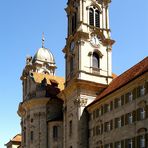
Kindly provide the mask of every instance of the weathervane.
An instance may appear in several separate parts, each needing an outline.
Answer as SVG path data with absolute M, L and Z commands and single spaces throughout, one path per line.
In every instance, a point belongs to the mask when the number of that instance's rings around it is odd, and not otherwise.
M 42 48 L 44 48 L 44 44 L 45 40 L 44 35 L 44 31 L 42 34 Z

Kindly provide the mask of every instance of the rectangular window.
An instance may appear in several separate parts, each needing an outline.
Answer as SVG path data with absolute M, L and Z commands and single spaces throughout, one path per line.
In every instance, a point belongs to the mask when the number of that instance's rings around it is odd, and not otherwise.
M 107 122 L 107 131 L 108 133 L 111 129 L 111 123 L 109 122 Z
M 126 116 L 128 116 L 128 124 L 132 124 L 133 122 L 133 117 L 132 113 L 130 113 Z
M 118 118 L 117 121 L 117 127 L 120 128 L 121 126 L 121 118 Z
M 115 118 L 115 128 L 120 128 L 124 125 L 123 124 L 122 122 L 123 122 L 121 117 L 117 118 Z
M 146 113 L 144 108 L 140 108 L 139 110 L 140 120 L 142 120 L 146 118 Z
M 96 135 L 100 135 L 101 133 L 101 127 L 100 126 L 96 126 Z
M 99 108 L 99 116 L 101 116 L 102 115 L 101 108 Z
M 104 107 L 104 113 L 110 112 L 112 109 L 112 102 L 108 103 L 110 104 L 105 104 Z
M 121 106 L 122 105 L 121 98 L 116 98 L 114 104 L 115 108 L 117 108 Z
M 121 148 L 121 142 L 116 142 L 115 144 L 115 148 Z
M 145 88 L 143 84 L 141 87 L 140 85 L 140 96 L 144 96 L 145 92 Z
M 58 127 L 57 126 L 53 126 L 53 138 L 56 139 L 58 138 Z
M 127 142 L 127 148 L 134 148 L 133 145 L 133 139 L 128 139 Z
M 126 97 L 125 102 L 126 100 L 126 103 L 132 102 L 133 98 L 133 96 L 132 92 L 128 92 L 125 96 Z
M 142 85 L 138 87 L 137 90 L 137 97 L 140 97 L 145 95 L 145 89 L 144 85 Z

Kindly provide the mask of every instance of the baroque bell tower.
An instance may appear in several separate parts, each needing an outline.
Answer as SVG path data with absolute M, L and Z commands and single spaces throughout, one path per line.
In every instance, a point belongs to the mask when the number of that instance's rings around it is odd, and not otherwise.
M 65 100 L 64 109 L 64 126 L 66 127 L 64 131 L 64 148 L 87 148 L 88 144 L 88 133 L 85 133 L 87 126 L 85 123 L 86 118 L 83 118 L 84 111 L 85 107 L 91 103 L 95 98 L 112 80 L 112 46 L 115 41 L 111 39 L 109 23 L 109 8 L 110 0 L 68 0 L 67 6 L 66 10 L 68 19 L 68 30 L 66 42 L 66 46 L 64 47 L 63 51 L 65 55 L 66 71 L 66 77 L 65 88 L 61 95 Z

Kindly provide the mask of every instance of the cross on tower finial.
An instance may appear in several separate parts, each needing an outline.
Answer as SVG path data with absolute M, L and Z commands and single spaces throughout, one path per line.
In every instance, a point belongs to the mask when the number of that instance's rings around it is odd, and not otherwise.
M 42 48 L 44 48 L 44 42 L 45 40 L 44 35 L 44 31 L 42 34 Z

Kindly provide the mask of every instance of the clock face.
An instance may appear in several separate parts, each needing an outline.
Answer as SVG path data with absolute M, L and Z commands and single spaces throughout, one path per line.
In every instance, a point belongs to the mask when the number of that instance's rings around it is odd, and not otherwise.
M 93 35 L 91 38 L 90 42 L 93 46 L 98 47 L 99 47 L 101 42 L 100 38 L 96 35 Z
M 73 51 L 75 46 L 75 44 L 73 40 L 70 45 L 70 51 Z

